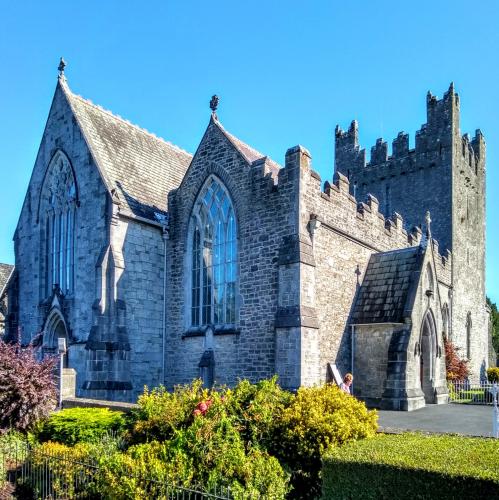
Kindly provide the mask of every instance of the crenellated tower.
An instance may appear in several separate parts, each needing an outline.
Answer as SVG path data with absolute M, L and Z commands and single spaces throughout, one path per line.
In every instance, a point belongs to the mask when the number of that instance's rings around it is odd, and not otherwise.
M 473 138 L 460 132 L 460 99 L 452 84 L 441 99 L 428 92 L 426 102 L 427 120 L 416 133 L 414 149 L 409 148 L 409 135 L 401 131 L 393 141 L 390 156 L 387 142 L 380 138 L 372 148 L 369 161 L 359 144 L 357 122 L 353 121 L 348 130 L 344 131 L 337 127 L 335 133 L 335 170 L 349 177 L 351 194 L 361 201 L 370 192 L 379 199 L 381 212 L 387 217 L 396 212 L 401 214 L 408 226 L 423 226 L 425 213 L 430 210 L 432 218 L 432 235 L 439 243 L 440 252 L 452 251 L 453 290 L 449 297 L 441 297 L 452 312 L 448 333 L 462 349 L 461 353 L 472 360 L 473 377 L 477 378 L 484 373 L 482 363 L 487 357 L 487 314 L 485 308 L 485 165 L 486 151 L 484 137 L 479 129 Z

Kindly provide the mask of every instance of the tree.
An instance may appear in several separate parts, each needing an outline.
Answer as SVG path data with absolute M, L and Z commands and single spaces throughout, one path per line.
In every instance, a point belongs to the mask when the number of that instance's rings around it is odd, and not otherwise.
M 488 296 L 486 300 L 491 312 L 492 336 L 492 344 L 496 353 L 499 353 L 499 312 L 496 304 L 492 302 Z
M 41 361 L 36 360 L 36 355 L 32 346 L 23 347 L 18 343 L 12 344 L 0 341 L 0 431 L 11 427 L 21 430 L 26 430 L 38 420 L 47 416 L 55 408 L 57 400 L 56 384 L 54 378 L 54 370 L 56 362 L 56 357 L 45 358 Z
M 463 381 L 467 379 L 470 373 L 468 364 L 468 360 L 462 359 L 458 354 L 460 349 L 455 346 L 451 341 L 444 339 L 444 343 L 446 364 L 446 372 L 447 380 Z

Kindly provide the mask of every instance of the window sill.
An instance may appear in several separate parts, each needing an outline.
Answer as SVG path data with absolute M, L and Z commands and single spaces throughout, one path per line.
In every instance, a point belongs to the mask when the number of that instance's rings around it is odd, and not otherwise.
M 193 327 L 189 328 L 186 332 L 182 334 L 182 339 L 194 337 L 204 337 L 209 326 L 204 326 L 202 327 Z M 228 326 L 221 326 L 215 327 L 213 333 L 215 336 L 228 335 L 239 335 L 241 331 L 234 326 Z

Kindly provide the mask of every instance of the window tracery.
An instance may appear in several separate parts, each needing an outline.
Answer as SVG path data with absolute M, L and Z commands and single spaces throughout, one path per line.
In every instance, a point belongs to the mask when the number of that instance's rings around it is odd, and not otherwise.
M 233 206 L 226 189 L 214 178 L 210 178 L 199 196 L 194 208 L 192 216 L 192 222 L 191 301 L 191 326 L 195 327 L 209 325 L 233 325 L 236 320 L 237 247 L 236 222 Z
M 45 231 L 44 262 L 45 289 L 46 295 L 50 295 L 54 286 L 58 285 L 64 294 L 72 293 L 74 286 L 74 247 L 75 241 L 74 234 L 75 218 L 77 202 L 77 192 L 75 178 L 69 160 L 62 152 L 58 151 L 51 161 L 43 184 L 39 212 L 39 218 Z

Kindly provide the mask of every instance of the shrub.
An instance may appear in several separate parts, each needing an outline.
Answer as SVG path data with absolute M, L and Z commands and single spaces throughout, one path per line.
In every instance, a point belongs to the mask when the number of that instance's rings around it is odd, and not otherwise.
M 108 487 L 117 491 L 120 477 L 135 469 L 142 472 L 134 479 L 126 480 L 124 496 L 151 496 L 147 473 L 152 470 L 157 480 L 167 479 L 175 483 L 210 490 L 216 486 L 230 487 L 235 496 L 261 496 L 268 498 L 282 498 L 290 488 L 290 471 L 294 497 L 308 497 L 319 492 L 321 457 L 327 448 L 352 440 L 374 435 L 377 427 L 376 413 L 367 411 L 365 405 L 331 385 L 298 390 L 296 395 L 280 388 L 275 377 L 255 384 L 241 380 L 234 389 L 222 388 L 210 391 L 203 388 L 199 380 L 188 386 L 177 386 L 172 394 L 161 388 L 145 392 L 139 399 L 139 409 L 135 411 L 132 438 L 133 443 L 149 443 L 145 447 L 135 446 L 122 456 L 112 457 L 106 470 Z M 175 465 L 171 468 L 161 465 L 162 461 Z
M 460 358 L 459 353 L 460 349 L 455 346 L 451 341 L 444 339 L 447 380 L 463 381 L 469 377 L 470 373 L 469 365 L 468 361 Z
M 36 421 L 45 417 L 56 407 L 56 388 L 53 375 L 55 363 L 55 358 L 45 358 L 42 362 L 37 361 L 33 348 L 29 346 L 23 349 L 19 344 L 9 344 L 0 340 L 0 430 L 12 427 L 21 430 L 29 429 Z
M 0 498 L 4 498 L 2 489 L 5 485 L 6 472 L 8 468 L 17 468 L 20 463 L 25 459 L 27 452 L 27 444 L 25 436 L 19 432 L 14 430 L 10 430 L 0 435 Z
M 201 400 L 209 399 L 209 391 L 203 388 L 201 380 L 196 380 L 191 385 L 177 386 L 172 394 L 161 386 L 150 391 L 145 387 L 144 392 L 137 401 L 139 408 L 132 413 L 132 417 L 135 421 L 132 433 L 133 439 L 137 442 L 141 442 L 153 440 L 166 440 L 172 437 L 175 431 L 188 425 L 193 419 L 193 413 L 196 406 Z
M 320 480 L 321 458 L 326 450 L 350 441 L 374 436 L 377 429 L 377 415 L 375 411 L 367 411 L 365 404 L 340 390 L 337 386 L 328 384 L 318 387 L 300 388 L 289 406 L 284 410 L 280 424 L 280 428 L 274 447 L 277 456 L 293 470 L 293 485 L 295 489 L 293 495 L 297 497 L 307 497 L 311 494 L 320 494 Z
M 275 441 L 275 434 L 285 408 L 289 406 L 294 397 L 291 393 L 282 389 L 278 384 L 276 376 L 270 379 L 261 381 L 256 384 L 252 384 L 246 380 L 241 380 L 233 390 L 227 390 L 223 395 L 225 410 L 235 418 L 244 441 L 249 445 L 258 446 L 264 449 L 272 448 Z
M 62 444 L 71 445 L 81 442 L 95 442 L 101 439 L 109 433 L 119 433 L 123 431 L 125 427 L 125 419 L 122 412 L 116 411 L 112 411 L 106 408 L 70 408 L 58 412 L 51 415 L 49 419 L 43 423 L 39 432 L 38 437 L 41 442 L 48 441 L 55 441 Z
M 499 367 L 496 367 L 492 368 L 488 368 L 487 371 L 487 377 L 489 382 L 492 383 L 499 383 Z
M 52 491 L 56 498 L 74 498 L 83 493 L 91 493 L 95 469 L 91 466 L 95 464 L 90 455 L 90 445 L 86 443 L 79 443 L 72 447 L 59 443 L 49 441 L 32 449 L 30 459 L 30 473 L 28 478 L 21 484 L 24 495 L 39 498 L 43 492 L 47 493 Z
M 413 498 L 435 498 L 444 499 L 467 498 L 472 499 L 495 498 L 499 497 L 499 442 L 495 440 L 456 436 L 432 436 L 420 434 L 408 433 L 400 435 L 379 435 L 372 439 L 360 441 L 330 450 L 324 460 L 323 469 L 323 498 L 360 498 L 367 499 L 390 498 L 407 498 L 409 491 Z

